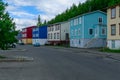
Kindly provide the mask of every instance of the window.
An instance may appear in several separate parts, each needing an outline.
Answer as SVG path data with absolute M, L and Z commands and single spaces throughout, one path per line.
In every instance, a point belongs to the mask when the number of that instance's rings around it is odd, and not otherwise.
M 76 19 L 74 19 L 74 27 L 76 24 Z
M 116 17 L 116 8 L 112 8 L 111 11 L 111 17 L 112 19 Z
M 34 33 L 32 37 L 35 37 Z
M 51 34 L 49 34 L 49 39 L 51 39 Z
M 80 29 L 78 29 L 78 35 L 80 35 Z
M 75 36 L 77 36 L 77 29 L 75 29 Z
M 102 28 L 102 33 L 100 34 L 105 35 L 106 35 L 106 28 Z
M 112 25 L 111 26 L 111 35 L 116 35 L 116 25 L 114 24 Z
M 119 18 L 120 16 L 120 5 L 119 7 Z
M 79 19 L 79 24 L 81 24 L 81 16 Z
M 120 22 L 119 24 L 119 36 L 120 34 Z
M 56 39 L 56 33 L 54 33 L 54 39 Z
M 73 30 L 71 30 L 71 33 L 73 37 Z
M 57 39 L 59 39 L 60 38 L 60 34 L 58 32 L 57 34 Z
M 49 31 L 51 31 L 51 27 L 49 27 Z
M 112 40 L 112 48 L 115 48 L 115 40 Z
M 92 35 L 93 33 L 93 29 L 89 29 L 89 34 Z
M 71 25 L 72 26 L 73 26 L 73 22 L 72 19 L 70 23 Z
M 52 32 L 51 34 L 51 40 L 52 38 Z
M 49 36 L 50 38 L 50 34 L 48 34 L 48 39 L 50 39 Z
M 54 26 L 52 26 L 52 31 L 54 31 Z
M 73 36 L 75 36 L 75 30 L 73 30 Z
M 79 44 L 81 44 L 81 40 L 79 38 Z
M 100 16 L 98 19 L 99 24 L 102 24 L 102 18 Z
M 76 19 L 76 25 L 78 25 L 78 19 Z

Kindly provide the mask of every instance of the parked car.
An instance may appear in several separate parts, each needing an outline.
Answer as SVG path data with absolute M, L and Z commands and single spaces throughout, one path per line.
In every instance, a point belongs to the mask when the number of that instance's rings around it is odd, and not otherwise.
M 39 47 L 40 45 L 40 43 L 35 43 L 34 45 L 35 47 Z
M 8 45 L 10 46 L 8 47 L 12 48 L 16 48 L 16 43 L 13 43 Z
M 21 42 L 20 44 L 19 42 L 19 45 L 23 45 L 25 44 Z

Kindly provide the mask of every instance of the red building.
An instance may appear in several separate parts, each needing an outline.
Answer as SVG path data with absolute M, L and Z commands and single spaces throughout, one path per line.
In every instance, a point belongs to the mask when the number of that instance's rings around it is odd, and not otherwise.
M 23 28 L 22 31 L 22 42 L 25 44 L 32 44 L 32 29 L 37 26 L 29 26 L 31 27 Z

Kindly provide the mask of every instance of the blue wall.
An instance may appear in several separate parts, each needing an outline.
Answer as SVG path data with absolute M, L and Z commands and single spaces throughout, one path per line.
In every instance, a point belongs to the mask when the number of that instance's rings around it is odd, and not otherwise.
M 85 15 L 84 18 L 84 24 L 85 22 L 84 27 L 84 31 L 83 35 L 84 33 L 84 38 L 93 38 L 95 34 L 95 28 L 97 28 L 98 26 L 99 30 L 99 31 L 98 30 L 99 35 L 98 37 L 100 38 L 107 37 L 105 36 L 100 35 L 101 33 L 100 34 L 99 32 L 102 32 L 101 31 L 101 26 L 97 25 L 99 24 L 99 17 L 101 17 L 103 22 L 102 24 L 107 24 L 107 15 L 103 13 L 97 12 L 93 12 L 95 13 L 91 13 L 90 15 Z M 89 29 L 93 29 L 93 35 L 90 35 L 89 33 Z M 107 26 L 106 25 L 106 27 L 107 27 Z
M 33 36 L 32 35 L 33 39 L 46 39 L 47 37 L 47 26 L 41 26 L 39 27 L 33 28 L 33 32 L 32 30 Z
M 104 23 L 101 23 L 106 25 L 107 23 L 107 15 L 104 13 L 100 11 L 96 11 L 92 12 L 78 16 L 74 18 L 70 19 L 70 39 L 78 39 L 85 38 L 89 39 L 94 37 L 95 35 L 95 28 L 97 28 L 98 26 L 99 30 L 98 32 L 99 34 L 98 38 L 105 38 L 108 36 L 106 35 L 101 35 L 101 28 L 103 28 L 98 25 L 99 23 L 99 17 L 101 17 L 103 22 Z M 89 29 L 93 29 L 93 33 L 91 36 L 89 33 Z M 78 19 L 78 24 L 76 25 L 74 25 L 75 18 L 76 19 Z M 75 34 L 75 30 L 77 30 L 76 35 Z M 80 22 L 80 17 L 81 19 L 81 25 Z M 80 28 L 80 32 L 78 31 Z M 108 26 L 104 26 L 106 27 Z
M 42 39 L 46 39 L 47 37 L 47 26 L 42 26 L 40 27 L 39 28 L 39 38 Z

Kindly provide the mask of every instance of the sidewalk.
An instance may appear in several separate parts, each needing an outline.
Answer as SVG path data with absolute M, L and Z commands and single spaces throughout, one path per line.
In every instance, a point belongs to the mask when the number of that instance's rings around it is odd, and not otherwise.
M 108 58 L 114 59 L 115 60 L 120 61 L 120 53 L 111 53 L 105 52 L 101 52 L 97 49 L 81 49 L 79 50 L 90 52 L 88 53 L 94 54 L 103 55 L 107 57 Z
M 27 62 L 25 61 L 29 62 L 27 61 L 33 61 L 33 58 L 27 57 L 26 56 L 14 55 L 16 53 L 17 55 L 17 52 L 25 52 L 27 50 L 22 48 L 22 47 L 19 46 L 15 48 L 10 48 L 10 50 L 1 50 L 0 48 L 0 54 L 1 56 L 5 56 L 7 58 L 1 59 L 0 58 L 0 62 Z

